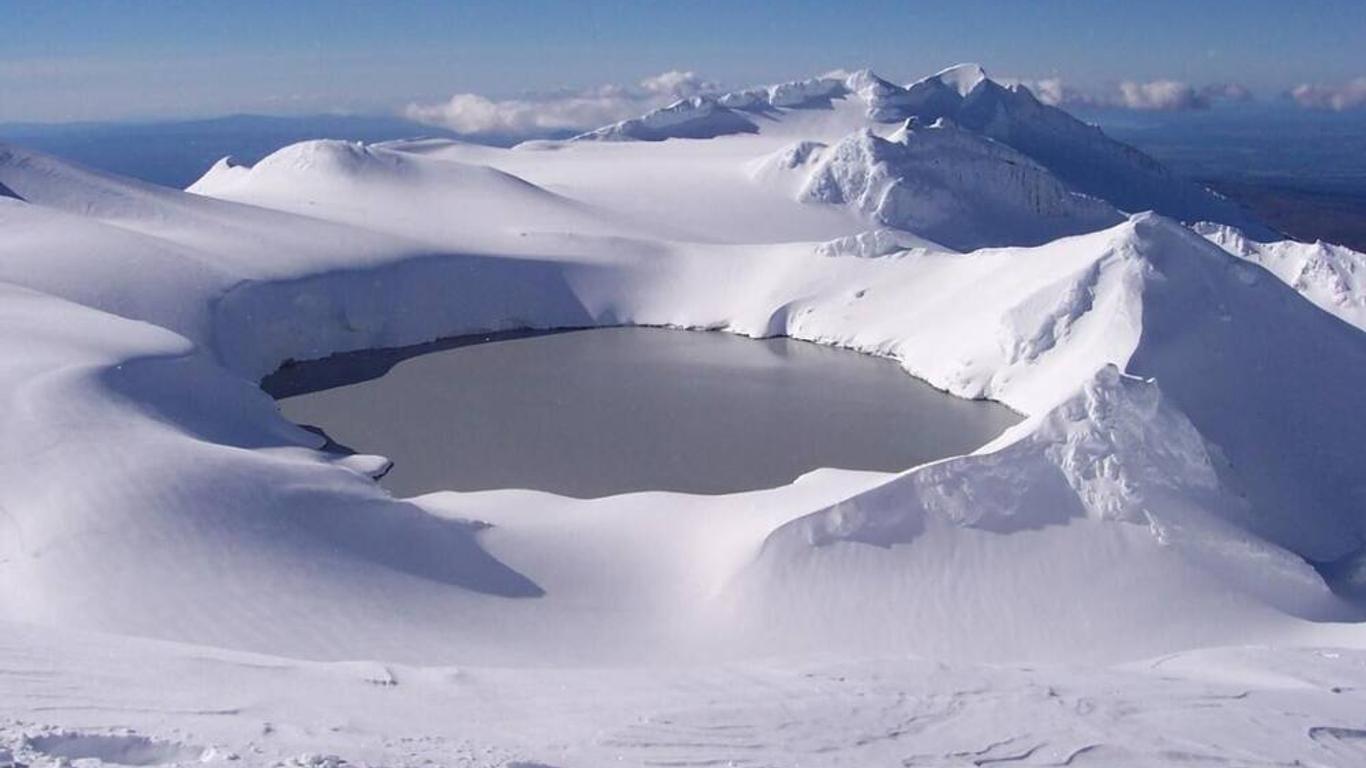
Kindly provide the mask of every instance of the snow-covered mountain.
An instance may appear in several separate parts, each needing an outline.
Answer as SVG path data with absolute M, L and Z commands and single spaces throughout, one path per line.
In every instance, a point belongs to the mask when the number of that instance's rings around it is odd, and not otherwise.
M 758 127 L 752 120 L 714 98 L 703 96 L 697 96 L 651 111 L 640 117 L 626 120 L 577 136 L 575 140 L 621 141 L 626 140 L 660 141 L 673 138 L 705 139 L 723 135 L 758 132 Z
M 1107 137 L 1098 127 L 1083 123 L 1062 110 L 1039 102 L 1024 85 L 1005 86 L 990 79 L 978 65 L 959 65 L 900 89 L 892 88 L 870 103 L 870 113 L 876 104 L 877 119 L 894 120 L 914 116 L 926 122 L 946 116 L 959 125 L 1010 146 L 1044 166 L 1079 191 L 1108 201 L 1126 212 L 1150 210 L 1188 222 L 1206 220 L 1258 229 L 1258 234 L 1268 234 L 1233 203 L 1193 183 L 1175 177 L 1166 168 L 1134 148 Z
M 638 118 L 629 119 L 575 136 L 574 141 L 596 140 L 619 141 L 633 140 L 660 141 L 672 138 L 712 138 L 717 136 L 759 132 L 759 121 L 785 110 L 831 109 L 833 100 L 845 97 L 849 93 L 843 79 L 827 77 L 796 81 L 760 88 L 752 88 L 720 94 L 695 96 L 649 112 Z
M 746 761 L 777 764 L 1156 764 L 1198 761 L 1355 764 L 1366 681 L 1360 606 L 1351 597 L 1366 538 L 1366 422 L 1359 415 L 1366 365 L 1360 255 L 1325 245 L 1260 242 L 1218 225 L 1185 226 L 1224 204 L 1019 90 L 960 66 L 903 88 L 864 72 L 712 97 L 598 138 L 498 148 L 432 140 L 366 145 L 314 140 L 283 149 L 251 167 L 220 162 L 187 192 L 144 185 L 12 146 L 0 152 L 0 404 L 0 765 L 91 758 L 126 764 L 339 764 L 316 753 L 341 753 L 356 764 L 582 765 Z M 792 336 L 893 358 L 907 371 L 956 396 L 999 399 L 1026 419 L 974 453 L 892 473 L 820 470 L 780 488 L 723 496 L 647 493 L 582 500 L 512 489 L 394 499 L 371 479 L 382 458 L 321 453 L 318 436 L 286 421 L 256 383 L 285 361 L 499 329 L 635 324 Z M 758 130 L 711 130 L 738 116 Z M 684 124 L 701 139 L 666 138 Z
M 1007 146 L 959 129 L 944 117 L 924 128 L 911 117 L 903 127 L 884 139 L 867 129 L 843 138 L 833 146 L 800 142 L 761 162 L 755 174 L 769 177 L 791 170 L 805 175 L 795 191 L 799 201 L 849 206 L 870 216 L 878 224 L 913 233 L 962 251 L 990 245 L 1037 244 L 1066 235 L 1102 229 L 1125 218 L 1106 202 L 1073 192 L 1048 171 Z
M 1262 266 L 1304 295 L 1318 306 L 1360 329 L 1366 330 L 1366 255 L 1342 246 L 1324 242 L 1304 243 L 1288 240 L 1261 242 L 1232 227 L 1204 222 L 1196 225 L 1195 230 L 1234 255 Z
M 1159 163 L 1133 148 L 1108 137 L 1096 126 L 1085 124 L 1058 108 L 1041 103 L 1023 84 L 1003 85 L 989 78 L 980 65 L 966 64 L 950 68 L 906 86 L 896 85 L 865 69 L 844 77 L 827 77 L 684 100 L 644 116 L 586 133 L 574 140 L 659 141 L 671 138 L 709 138 L 740 133 L 792 131 L 795 123 L 805 139 L 832 138 L 820 131 L 839 124 L 850 133 L 871 130 L 881 133 L 910 119 L 927 126 L 943 119 L 979 137 L 1007 146 L 1050 172 L 1077 193 L 1104 200 L 1129 213 L 1151 210 L 1186 222 L 1211 221 L 1239 227 L 1252 236 L 1268 241 L 1275 235 L 1232 202 L 1196 184 L 1176 177 Z M 935 181 L 907 174 L 905 183 L 929 188 Z M 831 121 L 826 113 L 840 106 L 845 119 Z M 999 169 L 994 175 L 1006 175 L 1010 169 Z

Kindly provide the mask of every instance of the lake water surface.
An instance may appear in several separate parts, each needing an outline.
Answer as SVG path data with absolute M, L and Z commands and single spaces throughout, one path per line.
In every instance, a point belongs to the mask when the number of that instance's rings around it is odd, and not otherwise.
M 963 400 L 942 393 L 904 373 L 895 363 L 848 351 L 787 339 L 753 340 L 723 333 L 610 327 L 481 341 L 472 337 L 413 348 L 347 354 L 285 368 L 262 383 L 290 420 L 323 429 L 335 442 L 360 452 L 386 455 L 395 465 L 381 483 L 400 497 L 438 490 L 533 488 L 582 498 L 643 490 L 724 493 L 782 485 L 818 466 L 891 471 L 974 450 L 1020 419 L 999 404 Z

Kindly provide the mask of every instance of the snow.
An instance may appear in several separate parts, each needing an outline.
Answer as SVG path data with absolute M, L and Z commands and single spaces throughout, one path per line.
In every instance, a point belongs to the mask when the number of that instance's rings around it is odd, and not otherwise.
M 866 113 L 871 121 L 889 123 L 906 119 L 914 105 L 914 100 L 908 91 L 881 78 L 869 70 L 860 70 L 847 77 L 847 87 L 867 105 Z
M 1183 652 L 1112 668 L 950 664 L 902 657 L 867 663 L 815 659 L 796 665 L 754 662 L 713 669 L 605 669 L 586 675 L 552 669 L 423 668 L 379 663 L 320 663 L 82 633 L 50 635 L 15 625 L 0 635 L 0 656 L 13 677 L 1 704 L 11 751 L 22 765 L 56 765 L 39 747 L 62 743 L 79 735 L 148 740 L 166 753 L 201 750 L 199 760 L 210 765 L 350 765 L 557 766 L 686 762 L 795 764 L 960 766 L 1024 755 L 1024 765 L 1277 764 L 1351 765 L 1359 761 L 1361 693 L 1366 657 L 1359 650 L 1232 648 Z M 81 706 L 63 713 L 71 725 L 58 731 L 41 724 L 57 688 Z M 720 700 L 701 698 L 698 691 L 726 691 Z M 29 653 L 40 640 L 49 643 L 42 654 Z
M 876 223 L 917 234 L 956 249 L 967 250 L 991 245 L 1044 243 L 1065 235 L 1101 229 L 1123 219 L 1119 212 L 1102 201 L 1074 193 L 1043 168 L 1005 146 L 959 129 L 942 119 L 922 129 L 912 121 L 886 140 L 867 130 L 846 137 L 828 150 L 798 143 L 774 160 L 778 167 L 811 166 L 806 179 L 798 188 L 799 201 L 850 205 L 872 217 Z
M 953 66 L 945 69 L 933 76 L 934 79 L 957 91 L 959 95 L 966 98 L 981 84 L 989 79 L 980 65 L 967 63 Z
M 829 107 L 830 99 L 841 97 L 846 94 L 846 84 L 838 78 L 813 78 L 807 80 L 797 81 L 771 86 L 768 90 L 768 104 L 775 108 L 812 108 Z
M 584 134 L 577 139 L 659 141 L 671 138 L 709 138 L 740 133 L 794 134 L 803 139 L 835 139 L 853 131 L 914 118 L 926 126 L 943 118 L 1022 153 L 1079 193 L 1102 199 L 1129 213 L 1151 210 L 1186 222 L 1211 221 L 1241 228 L 1260 241 L 1275 239 L 1275 233 L 1261 225 L 1237 205 L 1196 184 L 1178 178 L 1147 156 L 1106 136 L 1099 128 L 1081 122 L 1062 110 L 1039 102 L 1025 86 L 998 84 L 977 64 L 960 64 L 902 88 L 864 69 L 842 78 L 826 77 L 685 100 L 638 118 Z
M 760 764 L 990 764 L 1360 763 L 1366 667 L 1359 604 L 1344 596 L 1366 537 L 1360 255 L 1335 246 L 1272 242 L 1238 210 L 1069 117 L 962 66 L 903 88 L 863 73 L 693 104 L 654 119 L 657 140 L 541 142 L 508 150 L 431 140 L 370 145 L 318 140 L 283 149 L 249 168 L 220 162 L 186 193 L 142 184 L 0 145 L 0 430 L 0 764 L 229 762 L 251 765 L 587 765 L 748 760 Z M 583 500 L 513 489 L 393 499 L 372 481 L 386 459 L 323 454 L 319 437 L 285 421 L 255 382 L 287 360 L 499 329 L 627 324 L 703 328 L 754 336 L 782 334 L 882 355 L 953 395 L 999 399 L 1028 418 L 977 452 L 893 473 L 817 470 L 784 487 L 718 497 L 652 492 Z M 677 139 L 698 114 L 742 116 L 759 130 Z M 1246 234 L 1180 220 L 1247 225 Z
M 597 140 L 612 141 L 631 140 L 660 141 L 670 138 L 684 138 L 705 139 L 728 134 L 757 132 L 758 128 L 753 122 L 709 96 L 696 96 L 652 111 L 639 118 L 630 119 L 575 137 L 576 140 Z
M 1343 246 L 1324 242 L 1304 243 L 1291 240 L 1260 242 L 1234 227 L 1203 222 L 1193 227 L 1197 232 L 1234 255 L 1259 265 L 1302 294 L 1317 306 L 1362 330 L 1366 330 L 1366 255 Z
M 727 135 L 759 132 L 760 128 L 756 121 L 757 115 L 784 109 L 830 109 L 832 99 L 844 97 L 848 91 L 843 80 L 835 78 L 814 78 L 806 80 L 784 83 L 758 89 L 747 89 L 711 96 L 695 96 L 649 112 L 638 118 L 629 119 L 574 137 L 573 141 L 661 141 L 675 138 L 706 139 Z
M 933 243 L 896 229 L 880 228 L 833 239 L 817 245 L 816 252 L 825 256 L 853 256 L 863 258 L 873 258 L 903 253 L 912 249 L 918 249 L 922 252 L 935 247 Z

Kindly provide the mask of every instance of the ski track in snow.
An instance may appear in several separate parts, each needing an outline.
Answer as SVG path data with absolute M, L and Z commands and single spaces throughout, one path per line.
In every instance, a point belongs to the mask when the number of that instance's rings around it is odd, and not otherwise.
M 0 767 L 79 764 L 590 766 L 623 765 L 1358 765 L 1366 763 L 1366 645 L 1360 598 L 1366 587 L 1366 421 L 1359 412 L 1366 371 L 1365 256 L 1337 246 L 1278 241 L 1234 206 L 1065 115 L 967 65 L 901 87 L 864 72 L 694 99 L 575 139 L 502 149 L 428 140 L 365 146 L 324 140 L 289 146 L 249 168 L 221 161 L 186 193 L 98 173 L 16 147 L 0 151 L 0 722 Z M 324 455 L 318 436 L 286 422 L 255 382 L 285 361 L 492 330 L 635 324 L 791 336 L 894 358 L 910 373 L 958 396 L 998 398 L 1027 418 L 977 452 L 890 474 L 818 470 L 785 487 L 726 496 L 645 493 L 582 501 L 515 489 L 392 499 L 370 479 L 383 457 Z

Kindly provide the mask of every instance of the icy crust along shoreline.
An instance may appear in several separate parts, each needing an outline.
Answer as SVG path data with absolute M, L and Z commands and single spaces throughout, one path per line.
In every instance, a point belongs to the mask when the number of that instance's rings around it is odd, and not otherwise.
M 787 659 L 790 672 L 835 655 L 853 665 L 912 654 L 954 663 L 1112 664 L 1219 645 L 1267 644 L 1308 669 L 1288 646 L 1363 644 L 1358 609 L 1333 592 L 1308 562 L 1341 564 L 1347 590 L 1366 535 L 1366 419 L 1360 418 L 1366 335 L 1352 323 L 1361 283 L 1312 275 L 1350 275 L 1360 254 L 1324 248 L 1296 280 L 1276 260 L 1302 246 L 1239 240 L 1239 233 L 1141 213 L 1042 244 L 955 252 L 902 218 L 870 219 L 868 207 L 803 201 L 788 177 L 754 171 L 798 142 L 833 146 L 852 134 L 883 142 L 898 128 L 869 122 L 868 103 L 854 91 L 801 106 L 773 106 L 756 131 L 701 140 L 570 142 L 506 150 L 429 140 L 368 147 L 324 140 L 287 147 L 251 168 L 219 164 L 186 194 L 101 174 L 18 148 L 1 147 L 0 299 L 0 394 L 7 414 L 0 453 L 0 620 L 35 625 L 25 633 L 111 632 L 298 659 L 545 669 L 698 667 Z M 645 493 L 583 501 L 518 490 L 391 499 L 368 476 L 383 459 L 321 454 L 317 436 L 285 421 L 255 382 L 285 361 L 491 330 L 635 324 L 791 336 L 894 358 L 910 373 L 958 396 L 996 398 L 1029 418 L 977 452 L 892 474 L 818 470 L 783 488 L 717 497 Z M 945 109 L 991 82 L 957 73 L 916 89 Z M 888 181 L 962 179 L 890 164 Z M 990 144 L 972 156 L 987 163 L 1019 160 Z M 327 734 L 301 727 L 287 743 L 327 743 Z M 1327 728 L 1350 728 L 1333 707 L 1321 706 Z

